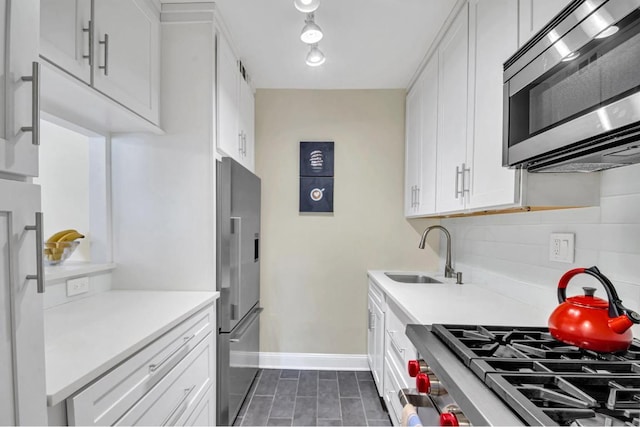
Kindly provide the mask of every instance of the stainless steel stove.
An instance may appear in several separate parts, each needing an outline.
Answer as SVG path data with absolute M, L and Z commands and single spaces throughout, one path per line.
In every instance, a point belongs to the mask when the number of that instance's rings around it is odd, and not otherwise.
M 430 369 L 430 375 L 437 376 L 457 404 L 456 413 L 474 425 L 614 425 L 640 426 L 640 341 L 635 340 L 627 352 L 614 354 L 586 351 L 555 340 L 548 332 L 547 328 L 436 324 L 431 327 L 415 325 L 407 326 L 407 334 Z M 449 421 L 456 425 L 456 417 L 443 417 Z

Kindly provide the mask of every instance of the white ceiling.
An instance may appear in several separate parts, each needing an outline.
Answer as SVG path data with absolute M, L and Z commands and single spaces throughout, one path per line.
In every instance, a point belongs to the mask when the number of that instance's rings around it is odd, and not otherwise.
M 322 29 L 325 34 L 319 45 L 328 60 L 320 67 L 310 67 L 305 64 L 305 58 L 309 48 L 298 38 L 306 16 L 295 8 L 292 0 L 215 0 L 224 22 L 228 28 L 233 42 L 256 88 L 337 89 L 361 89 L 406 88 L 457 0 L 321 0 L 319 9 L 315 12 L 315 21 Z

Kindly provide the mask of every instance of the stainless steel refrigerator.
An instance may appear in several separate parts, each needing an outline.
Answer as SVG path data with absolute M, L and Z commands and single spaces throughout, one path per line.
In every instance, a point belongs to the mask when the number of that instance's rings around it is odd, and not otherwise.
M 260 299 L 259 279 L 260 273 L 260 208 L 261 186 L 260 179 L 233 159 L 226 157 L 216 163 L 217 173 L 217 289 L 221 295 L 218 301 L 217 313 L 218 317 L 217 425 L 231 425 L 236 417 L 252 383 L 258 372 L 259 333 Z

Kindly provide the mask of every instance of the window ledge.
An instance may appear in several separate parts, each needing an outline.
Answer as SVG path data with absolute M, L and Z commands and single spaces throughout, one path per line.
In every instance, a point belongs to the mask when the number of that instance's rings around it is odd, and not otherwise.
M 115 269 L 117 264 L 113 263 L 96 263 L 77 261 L 68 261 L 58 265 L 45 267 L 45 281 L 50 282 L 99 273 L 105 273 Z

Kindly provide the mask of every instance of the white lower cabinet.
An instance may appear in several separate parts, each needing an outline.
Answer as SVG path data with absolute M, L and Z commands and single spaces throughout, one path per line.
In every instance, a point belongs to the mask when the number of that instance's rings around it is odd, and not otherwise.
M 408 360 L 416 359 L 417 353 L 415 348 L 405 334 L 405 330 L 408 320 L 393 303 L 388 303 L 385 315 L 385 340 L 384 363 L 384 391 L 383 395 L 393 425 L 401 425 L 402 408 L 398 396 L 398 390 L 408 388 L 415 388 L 415 383 L 413 378 L 409 377 L 407 370 Z
M 368 359 L 370 368 L 380 396 L 384 399 L 391 419 L 394 425 L 400 425 L 402 410 L 397 394 L 400 389 L 407 388 L 415 388 L 414 378 L 409 377 L 407 370 L 408 361 L 417 358 L 417 351 L 405 334 L 406 325 L 411 321 L 392 301 L 388 301 L 385 294 L 373 281 L 369 279 L 368 305 L 369 309 L 368 348 Z
M 215 314 L 213 306 L 209 306 L 183 322 L 67 400 L 67 413 L 69 425 L 213 425 L 215 420 Z
M 384 351 L 385 329 L 385 311 L 384 313 L 385 301 L 384 294 L 376 285 L 369 281 L 368 305 L 368 361 L 379 395 L 382 396 L 383 389 Z

